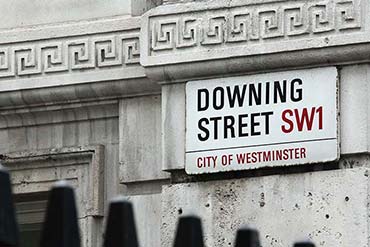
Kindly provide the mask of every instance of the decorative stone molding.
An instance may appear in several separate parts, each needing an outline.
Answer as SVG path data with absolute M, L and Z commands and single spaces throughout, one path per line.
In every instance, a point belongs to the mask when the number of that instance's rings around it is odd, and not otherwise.
M 321 59 L 321 63 L 334 62 L 341 62 L 346 59 L 341 55 L 350 53 L 348 60 L 360 60 L 367 59 L 351 47 L 351 51 L 343 51 L 341 47 L 353 45 L 363 46 L 370 42 L 368 13 L 369 9 L 369 2 L 361 0 L 325 0 L 301 1 L 285 0 L 217 1 L 171 5 L 159 7 L 145 14 L 142 24 L 141 43 L 142 51 L 141 62 L 144 67 L 148 68 L 164 66 L 166 70 L 148 71 L 149 75 L 162 73 L 162 79 L 174 81 L 186 77 L 184 68 L 174 69 L 174 65 L 185 63 L 195 76 L 216 71 L 213 66 L 222 67 L 220 73 L 229 72 L 242 72 L 246 70 L 256 70 L 256 63 L 260 63 L 259 69 L 269 69 L 272 57 L 275 63 L 278 59 L 267 55 L 279 54 L 281 62 L 278 66 L 285 66 L 289 63 L 297 65 L 305 65 Z M 316 53 L 317 48 L 336 48 L 336 54 Z M 297 57 L 293 55 L 307 51 L 311 52 Z M 243 62 L 237 59 L 245 58 Z M 370 51 L 368 45 L 365 49 Z
M 21 127 L 27 127 L 61 123 L 68 123 L 80 121 L 88 121 L 100 119 L 118 118 L 118 100 L 112 100 L 108 101 L 86 102 L 83 104 L 70 104 L 58 106 L 40 107 L 32 107 L 34 108 L 16 110 L 12 109 L 5 109 L 0 107 L 0 130 Z
M 36 88 L 66 85 L 102 81 L 121 80 L 146 77 L 139 63 L 140 52 L 139 41 L 139 18 L 126 18 L 122 17 L 113 19 L 102 19 L 95 21 L 62 24 L 51 26 L 43 26 L 31 29 L 8 30 L 0 32 L 0 58 L 0 92 Z
M 104 214 L 104 147 L 100 145 L 95 146 L 71 147 L 37 151 L 29 151 L 5 154 L 1 154 L 1 161 L 11 172 L 13 191 L 15 195 L 46 193 L 57 180 L 63 179 L 68 181 L 75 189 L 79 215 L 80 226 L 84 234 L 82 236 L 82 245 L 85 247 L 96 247 L 101 245 L 101 237 L 102 226 L 101 218 Z
M 85 147 L 73 147 L 59 148 L 47 150 L 19 152 L 0 155 L 3 164 L 11 171 L 14 195 L 45 192 L 49 191 L 53 183 L 61 179 L 67 180 L 76 190 L 78 201 L 80 217 L 95 216 L 104 216 L 104 146 L 87 146 Z
M 63 40 L 49 41 L 51 40 L 33 42 L 30 44 L 20 44 L 4 45 L 0 47 L 0 78 L 20 78 L 35 75 L 44 76 L 54 73 L 63 72 L 72 73 L 76 71 L 86 70 L 86 71 L 103 69 L 109 67 L 127 67 L 132 64 L 139 64 L 139 46 L 138 44 L 139 38 L 137 34 L 125 34 L 121 32 L 117 34 L 104 34 L 97 37 L 91 36 L 80 38 L 67 38 Z
M 9 30 L 0 30 L 0 107 L 30 107 L 64 103 L 71 103 L 112 99 L 120 98 L 128 96 L 152 94 L 160 91 L 160 86 L 146 78 L 144 68 L 139 64 L 140 52 L 139 36 L 140 32 L 140 17 L 126 17 L 122 16 L 113 18 L 38 26 L 26 28 L 20 28 Z

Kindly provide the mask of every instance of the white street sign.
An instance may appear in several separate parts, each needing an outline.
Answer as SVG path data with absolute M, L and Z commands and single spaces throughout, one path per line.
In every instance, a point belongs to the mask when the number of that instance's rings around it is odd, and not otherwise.
M 197 81 L 188 82 L 186 86 L 186 173 L 193 174 L 252 169 L 266 167 L 281 166 L 333 161 L 339 158 L 338 130 L 337 89 L 337 70 L 333 67 L 290 71 Z

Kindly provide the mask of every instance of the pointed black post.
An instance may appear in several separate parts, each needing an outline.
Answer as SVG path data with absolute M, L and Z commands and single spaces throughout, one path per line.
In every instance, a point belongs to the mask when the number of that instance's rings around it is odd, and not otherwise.
M 110 204 L 109 213 L 106 228 L 104 244 L 104 247 L 138 247 L 138 242 L 132 204 L 122 198 L 112 200 Z
M 193 216 L 184 216 L 179 218 L 175 240 L 174 245 L 174 247 L 204 247 L 203 236 L 201 221 L 199 217 Z
M 42 233 L 40 247 L 80 247 L 80 239 L 77 215 L 74 192 L 73 188 L 64 181 L 61 181 L 56 183 L 50 192 L 46 215 Z
M 17 246 L 18 244 L 18 227 L 15 215 L 15 211 L 13 202 L 10 177 L 9 172 L 0 164 L 0 247 Z
M 237 233 L 235 244 L 235 247 L 260 247 L 259 235 L 257 230 L 252 229 L 245 227 L 238 230 Z
M 298 242 L 294 244 L 294 247 L 314 247 L 316 246 L 312 243 L 308 241 L 301 241 L 303 242 Z

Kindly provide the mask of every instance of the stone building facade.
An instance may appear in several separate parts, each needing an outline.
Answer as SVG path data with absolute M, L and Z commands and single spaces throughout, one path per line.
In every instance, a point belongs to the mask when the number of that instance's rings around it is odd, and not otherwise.
M 296 239 L 309 238 L 319 246 L 370 246 L 369 152 L 370 148 L 370 2 L 366 0 L 216 0 L 206 1 L 156 0 L 60 1 L 20 1 L 2 1 L 0 31 L 0 152 L 2 162 L 11 170 L 23 238 L 31 247 L 40 229 L 48 190 L 56 180 L 65 179 L 76 188 L 84 247 L 101 246 L 104 218 L 109 200 L 118 195 L 124 195 L 134 202 L 141 247 L 171 246 L 176 222 L 179 215 L 195 213 L 203 218 L 206 246 L 232 246 L 236 229 L 242 225 L 249 224 L 259 229 L 263 246 L 290 246 Z M 189 176 L 185 171 L 186 131 L 186 85 L 188 81 L 303 69 L 329 67 L 335 67 L 338 73 L 340 159 L 333 162 Z

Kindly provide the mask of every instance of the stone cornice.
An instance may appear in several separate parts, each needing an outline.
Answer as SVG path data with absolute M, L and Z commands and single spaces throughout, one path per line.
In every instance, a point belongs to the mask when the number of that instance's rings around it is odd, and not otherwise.
M 0 30 L 0 108 L 41 106 L 45 105 L 103 100 L 129 96 L 150 94 L 159 92 L 160 88 L 158 84 L 149 81 L 145 74 L 144 68 L 140 64 L 140 47 L 139 43 L 140 29 L 140 17 L 121 16 L 112 18 L 37 26 L 24 28 Z
M 140 17 L 120 16 L 109 18 L 101 18 L 93 20 L 77 21 L 57 23 L 53 24 L 41 25 L 7 29 L 0 29 L 0 44 L 16 43 L 23 42 L 41 40 L 46 40 L 56 38 L 79 36 L 120 31 L 136 30 L 137 33 L 140 26 Z
M 227 73 L 241 73 L 280 69 L 288 67 L 315 66 L 326 64 L 338 64 L 369 61 L 370 45 L 369 1 L 363 0 L 254 0 L 249 1 L 237 0 L 217 0 L 200 3 L 179 4 L 162 6 L 152 10 L 145 14 L 142 21 L 141 38 L 141 64 L 146 68 L 146 72 L 152 79 L 164 82 L 174 82 L 194 78 L 219 75 Z

